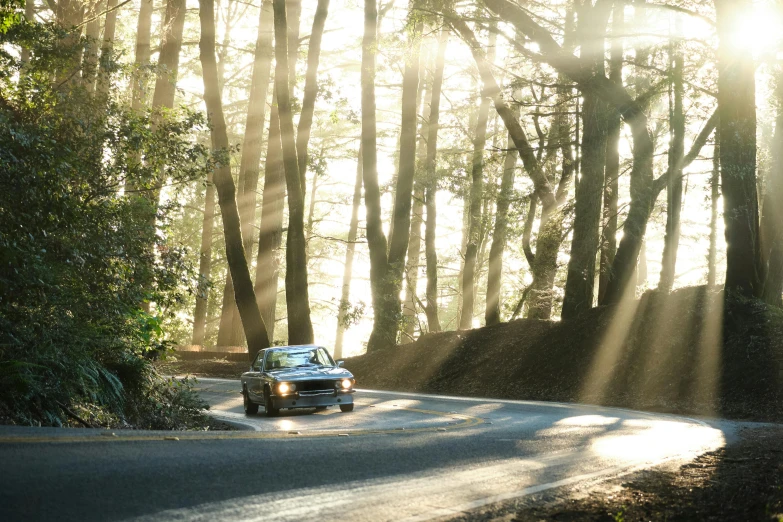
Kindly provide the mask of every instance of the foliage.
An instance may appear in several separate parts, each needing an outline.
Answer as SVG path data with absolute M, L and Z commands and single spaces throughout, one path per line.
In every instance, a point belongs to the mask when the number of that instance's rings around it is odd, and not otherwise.
M 188 384 L 162 380 L 151 368 L 150 359 L 167 347 L 161 327 L 164 311 L 192 286 L 193 272 L 184 260 L 184 251 L 166 242 L 165 233 L 170 204 L 157 209 L 157 187 L 163 177 L 182 182 L 204 177 L 209 164 L 208 150 L 195 143 L 194 134 L 205 126 L 201 115 L 181 110 L 162 113 L 134 113 L 113 96 L 92 95 L 80 82 L 78 71 L 63 82 L 53 82 L 70 62 L 58 45 L 58 31 L 42 24 L 13 27 L 2 37 L 3 43 L 32 49 L 33 61 L 24 65 L 9 52 L 3 56 L 6 73 L 0 80 L 0 412 L 16 423 L 58 425 L 83 417 L 75 411 L 86 412 L 100 423 L 130 422 L 144 427 L 170 427 L 186 425 L 203 406 L 188 390 Z M 151 311 L 148 302 L 157 303 Z

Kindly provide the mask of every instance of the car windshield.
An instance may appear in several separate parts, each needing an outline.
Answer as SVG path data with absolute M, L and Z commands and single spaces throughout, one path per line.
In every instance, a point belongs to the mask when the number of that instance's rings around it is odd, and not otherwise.
M 335 366 L 334 362 L 326 350 L 321 347 L 315 347 L 311 348 L 291 349 L 276 349 L 269 352 L 266 357 L 266 368 L 269 370 L 275 370 L 302 367 L 314 367 Z

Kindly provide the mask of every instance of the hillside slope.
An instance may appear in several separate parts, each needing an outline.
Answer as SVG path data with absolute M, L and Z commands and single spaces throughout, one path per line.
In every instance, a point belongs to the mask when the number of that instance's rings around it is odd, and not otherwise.
M 783 312 L 758 302 L 729 300 L 724 310 L 724 294 L 701 287 L 682 288 L 667 297 L 650 291 L 640 299 L 615 307 L 599 307 L 574 320 L 561 322 L 522 319 L 487 328 L 425 335 L 415 343 L 348 359 L 345 366 L 355 373 L 359 386 L 368 388 L 500 398 L 590 403 L 666 412 L 763 420 L 783 420 Z

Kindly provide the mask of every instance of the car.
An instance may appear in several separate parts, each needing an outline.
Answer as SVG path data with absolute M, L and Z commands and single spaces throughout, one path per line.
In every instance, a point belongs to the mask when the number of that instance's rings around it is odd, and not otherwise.
M 260 351 L 254 360 L 249 370 L 241 375 L 241 383 L 245 414 L 250 415 L 258 413 L 260 404 L 264 406 L 266 416 L 271 417 L 276 416 L 281 409 L 314 408 L 318 411 L 337 404 L 342 412 L 353 412 L 354 406 L 355 379 L 351 372 L 342 367 L 343 361 L 334 361 L 326 348 L 316 345 L 298 345 L 294 346 L 271 347 Z

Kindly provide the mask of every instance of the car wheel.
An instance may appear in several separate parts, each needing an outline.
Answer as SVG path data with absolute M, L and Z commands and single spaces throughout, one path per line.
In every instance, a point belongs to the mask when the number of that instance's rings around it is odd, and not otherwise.
M 327 409 L 327 406 L 318 406 L 316 407 L 315 408 L 316 412 L 321 411 L 323 411 Z
M 340 410 L 343 412 L 350 412 L 354 410 L 354 404 L 352 403 L 350 404 L 341 404 L 340 406 Z
M 243 389 L 243 394 L 244 411 L 246 415 L 257 414 L 259 409 L 259 405 L 251 401 L 249 397 L 246 389 Z
M 265 412 L 267 417 L 273 417 L 278 415 L 280 410 L 273 407 L 273 403 L 272 400 L 271 395 L 268 389 L 265 389 L 264 395 L 265 401 Z

